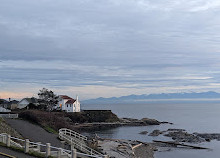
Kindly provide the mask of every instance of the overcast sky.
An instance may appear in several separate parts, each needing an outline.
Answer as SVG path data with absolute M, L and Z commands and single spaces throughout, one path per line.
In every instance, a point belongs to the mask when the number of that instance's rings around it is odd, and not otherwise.
M 220 91 L 220 0 L 214 0 L 101 0 L 0 0 L 0 97 L 6 98 L 10 97 L 17 98 L 36 96 L 37 92 L 44 87 L 51 89 L 57 94 L 66 94 L 74 97 L 77 93 L 81 99 L 139 94 L 185 92 Z

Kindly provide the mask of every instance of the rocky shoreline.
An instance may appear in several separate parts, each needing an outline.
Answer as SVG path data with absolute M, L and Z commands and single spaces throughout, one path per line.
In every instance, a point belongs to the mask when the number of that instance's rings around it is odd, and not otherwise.
M 154 146 L 149 143 L 144 143 L 136 140 L 132 141 L 133 140 L 115 139 L 111 139 L 101 138 L 96 135 L 96 137 L 91 140 L 91 144 L 96 144 L 96 149 L 104 154 L 106 154 L 110 156 L 110 158 L 153 158 L 154 152 L 156 149 Z
M 96 149 L 101 152 L 108 155 L 112 158 L 154 158 L 154 153 L 157 149 L 155 145 L 153 143 L 143 142 L 136 140 L 131 140 L 113 139 L 101 138 L 97 135 L 94 137 L 90 137 L 91 144 L 96 144 Z M 140 119 L 126 118 L 120 118 L 119 121 L 111 123 L 101 122 L 77 124 L 73 127 L 79 129 L 77 130 L 85 131 L 89 130 L 91 133 L 91 130 L 100 130 L 113 128 L 123 126 L 148 126 L 166 124 L 171 124 L 173 123 L 165 122 L 161 122 L 155 119 L 144 118 Z
M 161 122 L 155 119 L 143 118 L 139 120 L 140 119 L 126 118 L 120 118 L 119 121 L 115 122 L 102 122 L 84 123 L 79 123 L 81 124 L 76 123 L 74 126 L 74 128 L 80 131 L 88 131 L 103 130 L 107 129 L 114 128 L 122 126 L 145 126 L 154 125 L 167 124 L 171 124 L 173 123 L 165 122 Z
M 170 137 L 173 141 L 178 142 L 183 142 L 196 144 L 204 142 L 210 142 L 211 140 L 215 140 L 220 141 L 220 133 L 189 133 L 184 129 L 169 129 L 165 131 L 155 130 L 149 134 L 149 136 L 158 137 L 156 136 L 162 135 L 166 137 Z M 140 134 L 148 133 L 147 131 L 142 131 Z
M 208 148 L 204 147 L 202 143 L 207 142 L 214 140 L 220 141 L 220 133 L 190 133 L 188 132 L 184 129 L 173 129 L 171 128 L 165 131 L 155 130 L 150 133 L 146 131 L 143 131 L 139 133 L 145 135 L 153 137 L 157 137 L 161 135 L 162 135 L 173 140 L 171 141 L 159 141 L 154 140 L 153 142 L 144 142 L 135 140 L 131 140 L 109 139 L 104 139 L 97 136 L 93 139 L 97 142 L 98 151 L 99 150 L 106 154 L 110 155 L 111 158 L 154 158 L 154 152 L 157 151 L 163 152 L 164 151 L 169 151 L 173 149 L 173 148 L 186 149 L 207 150 L 211 150 Z M 133 120 L 130 122 L 134 122 Z
M 134 157 L 143 158 L 153 158 L 153 154 L 155 150 L 161 151 L 165 151 L 180 147 L 198 149 L 208 149 L 204 147 L 201 147 L 201 143 L 207 142 L 211 141 L 215 139 L 220 141 L 220 134 L 216 133 L 190 133 L 183 129 L 169 129 L 165 131 L 161 131 L 157 129 L 151 132 L 145 131 L 140 132 L 140 134 L 156 138 L 162 135 L 171 141 L 161 141 L 157 139 L 157 141 L 150 142 L 146 142 L 127 140 L 119 140 L 96 138 L 96 148 L 101 151 L 108 154 L 113 158 L 136 158 Z M 50 113 L 39 111 L 33 110 L 31 111 L 26 111 L 19 114 L 20 117 L 27 120 L 37 124 L 43 127 L 50 127 L 56 130 L 62 128 L 67 128 L 78 131 L 85 132 L 97 131 L 102 130 L 114 128 L 124 126 L 156 126 L 163 124 L 173 124 L 168 122 L 162 122 L 154 119 L 144 118 L 140 119 L 126 118 L 119 118 L 109 110 L 94 111 L 96 110 L 81 112 L 83 113 L 72 114 L 56 112 Z
M 57 131 L 61 128 L 66 128 L 78 131 L 91 131 L 102 130 L 119 127 L 122 126 L 139 126 L 158 125 L 166 123 L 172 124 L 168 122 L 161 122 L 157 120 L 153 119 L 145 118 L 138 120 L 140 119 L 126 118 L 117 118 L 119 117 L 110 111 L 112 110 L 91 110 L 83 111 L 79 113 L 73 113 L 55 112 L 51 112 L 49 113 L 44 111 L 36 110 L 27 110 L 19 113 L 19 117 L 25 120 L 27 120 L 43 127 L 49 127 L 56 131 Z
M 158 136 L 162 135 L 168 138 L 170 138 L 173 140 L 171 141 L 166 141 L 152 140 L 154 141 L 150 144 L 153 145 L 156 149 L 157 151 L 161 151 L 161 152 L 165 151 L 169 151 L 173 149 L 171 148 L 188 149 L 190 148 L 195 149 L 212 150 L 204 146 L 204 143 L 207 142 L 214 140 L 220 141 L 220 133 L 190 133 L 188 132 L 184 129 L 170 129 L 163 131 L 161 131 L 157 129 L 158 130 L 155 130 L 150 133 L 146 131 L 143 131 L 138 134 L 142 134 L 157 138 Z

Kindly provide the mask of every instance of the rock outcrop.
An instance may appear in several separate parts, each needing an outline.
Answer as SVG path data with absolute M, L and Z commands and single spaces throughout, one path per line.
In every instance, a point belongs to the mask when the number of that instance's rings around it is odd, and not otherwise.
M 115 139 L 98 139 L 98 150 L 99 150 L 108 155 L 112 158 L 153 158 L 155 147 L 154 147 L 150 144 L 146 143 L 142 143 L 138 141 L 125 140 Z

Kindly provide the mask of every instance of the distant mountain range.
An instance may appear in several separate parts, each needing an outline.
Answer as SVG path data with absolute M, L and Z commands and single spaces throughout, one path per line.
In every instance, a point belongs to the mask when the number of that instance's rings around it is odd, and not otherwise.
M 100 97 L 101 98 L 91 99 L 82 101 L 80 102 L 84 104 L 103 103 L 142 103 L 158 101 L 163 101 L 161 102 L 167 101 L 165 102 L 174 101 L 205 101 L 205 100 L 209 101 L 218 100 L 220 101 L 220 93 L 215 92 L 211 91 L 207 91 L 209 92 L 194 93 L 196 92 L 188 93 L 169 93 L 153 94 L 145 95 L 147 94 L 139 95 L 132 95 L 117 97 L 106 98 Z

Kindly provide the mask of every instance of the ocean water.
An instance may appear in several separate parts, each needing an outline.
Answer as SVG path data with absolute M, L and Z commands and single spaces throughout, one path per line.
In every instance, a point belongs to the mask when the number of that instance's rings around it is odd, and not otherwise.
M 145 117 L 152 118 L 156 119 L 160 121 L 165 121 L 172 122 L 174 125 L 162 124 L 164 125 L 154 126 L 132 127 L 120 127 L 108 130 L 100 131 L 95 131 L 91 133 L 84 133 L 87 134 L 93 134 L 95 133 L 102 137 L 109 138 L 123 139 L 138 140 L 146 142 L 149 142 L 153 140 L 170 140 L 169 138 L 162 136 L 157 137 L 153 137 L 146 135 L 138 134 L 142 131 L 148 131 L 149 133 L 156 129 L 162 130 L 166 130 L 170 128 L 178 128 L 185 129 L 191 133 L 195 132 L 204 133 L 220 133 L 220 102 L 218 103 L 207 102 L 203 103 L 155 103 L 137 104 L 129 104 L 99 105 L 82 105 L 82 109 L 109 109 L 120 117 L 125 117 L 136 118 L 140 119 Z M 220 158 L 220 141 L 214 141 L 198 144 L 201 146 L 207 147 L 211 149 L 211 150 L 180 149 L 172 149 L 171 151 L 159 152 L 155 152 L 155 158 L 216 158 Z

